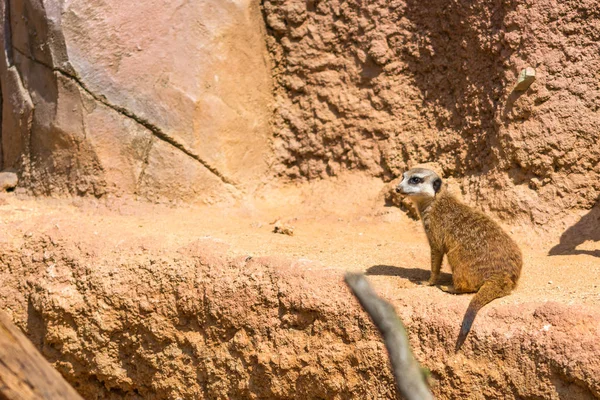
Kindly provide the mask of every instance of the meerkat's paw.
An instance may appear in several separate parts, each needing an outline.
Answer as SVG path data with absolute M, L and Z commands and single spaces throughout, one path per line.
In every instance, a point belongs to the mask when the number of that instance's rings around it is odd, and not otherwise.
M 439 288 L 443 291 L 452 294 L 459 294 L 453 286 L 447 285 L 440 285 Z

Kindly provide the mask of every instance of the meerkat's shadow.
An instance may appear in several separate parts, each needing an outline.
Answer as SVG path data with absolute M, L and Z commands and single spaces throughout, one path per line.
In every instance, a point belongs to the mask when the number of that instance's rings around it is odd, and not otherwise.
M 388 265 L 374 265 L 366 270 L 366 275 L 377 276 L 397 276 L 408 280 L 415 283 L 421 283 L 428 280 L 430 276 L 430 271 L 428 270 L 417 268 L 406 268 Z M 436 286 L 443 285 L 452 285 L 452 274 L 446 272 L 442 272 L 436 285 Z
M 549 256 L 562 255 L 568 255 L 585 254 L 597 257 L 600 257 L 600 250 L 591 250 L 577 249 L 577 247 L 587 241 L 600 242 L 600 199 L 592 209 L 577 222 L 563 233 L 560 238 L 560 242 L 553 247 L 549 252 Z

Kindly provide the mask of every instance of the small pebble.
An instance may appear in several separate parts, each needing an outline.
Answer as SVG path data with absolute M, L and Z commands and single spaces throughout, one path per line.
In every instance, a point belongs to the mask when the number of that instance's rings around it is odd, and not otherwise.
M 5 172 L 0 172 L 0 191 L 5 191 L 14 190 L 16 187 L 18 183 L 18 177 L 16 173 L 8 171 L 3 171 Z
M 535 81 L 536 77 L 536 73 L 535 69 L 531 67 L 527 67 L 521 71 L 518 78 L 517 83 L 514 89 L 516 91 L 524 91 L 528 89 L 531 84 Z
M 280 221 L 279 220 L 274 223 L 274 226 L 273 233 L 277 233 L 292 236 L 294 235 L 294 227 L 290 225 L 284 224 Z

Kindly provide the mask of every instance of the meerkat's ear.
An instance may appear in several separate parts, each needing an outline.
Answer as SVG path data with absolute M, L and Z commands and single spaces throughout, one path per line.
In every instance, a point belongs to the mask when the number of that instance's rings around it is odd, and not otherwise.
M 440 191 L 442 183 L 442 180 L 439 178 L 438 178 L 433 181 L 433 188 L 435 193 L 438 193 Z

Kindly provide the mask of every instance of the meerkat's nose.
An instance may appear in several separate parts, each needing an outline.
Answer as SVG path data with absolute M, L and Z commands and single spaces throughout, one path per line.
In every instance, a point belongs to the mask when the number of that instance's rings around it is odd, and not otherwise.
M 398 187 L 396 187 L 395 190 L 396 193 L 401 193 L 401 189 Z

